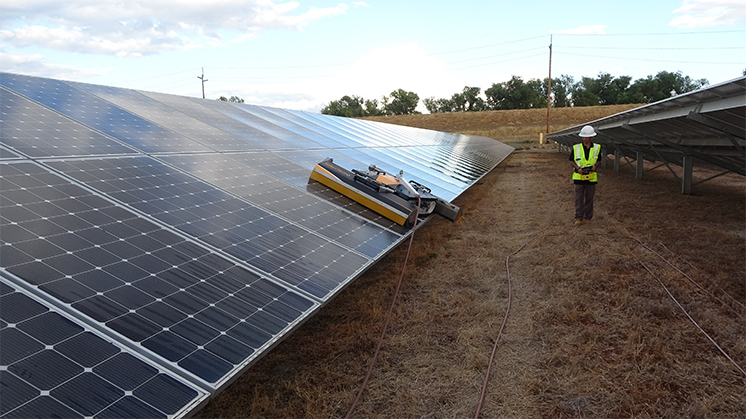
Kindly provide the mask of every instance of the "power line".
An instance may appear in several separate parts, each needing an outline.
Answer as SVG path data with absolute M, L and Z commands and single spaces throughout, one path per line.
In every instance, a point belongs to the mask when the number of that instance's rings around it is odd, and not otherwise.
M 692 61 L 675 60 L 665 59 L 655 60 L 657 59 L 648 59 L 627 57 L 623 57 L 613 56 L 615 57 L 592 55 L 584 54 L 564 53 L 563 56 L 574 56 L 592 58 L 599 58 L 621 60 L 635 61 L 652 62 L 684 63 L 689 64 L 702 64 L 725 65 L 743 65 L 745 62 L 714 62 Z
M 640 51 L 654 50 L 663 51 L 730 50 L 741 50 L 746 48 L 742 47 L 715 46 L 711 47 L 615 47 L 611 46 L 601 47 L 593 47 L 577 45 L 554 45 L 555 49 L 559 47 L 560 55 L 606 59 L 649 62 L 727 65 L 743 65 L 743 62 L 708 62 L 685 60 L 673 60 L 619 57 L 588 54 L 577 54 L 563 51 L 577 49 L 592 50 L 596 49 Z M 224 81 L 260 82 L 266 80 L 315 79 L 334 77 L 334 74 L 298 75 L 281 76 L 276 70 L 286 70 L 292 74 L 292 70 L 336 68 L 355 65 L 351 62 L 345 63 L 270 66 L 222 67 L 208 67 L 213 70 L 264 71 L 276 71 L 268 77 L 239 77 L 219 78 Z M 575 34 L 555 33 L 551 35 L 621 37 L 656 36 L 700 35 L 731 33 L 744 33 L 746 30 L 727 30 L 723 31 L 707 31 L 664 33 L 629 33 L 607 34 Z M 545 38 L 546 34 L 485 45 L 426 54 L 425 57 L 432 57 L 465 52 L 476 51 Z M 523 54 L 546 48 L 542 46 L 536 48 L 520 49 L 499 54 L 494 54 L 459 60 L 443 62 L 446 66 L 471 63 L 519 54 Z M 476 64 L 447 69 L 448 72 L 463 70 L 493 65 L 536 57 L 545 54 L 532 54 L 513 58 L 497 60 Z M 167 77 L 172 78 L 168 84 L 181 84 L 179 80 L 173 80 L 174 76 L 194 71 L 194 68 L 169 73 L 125 81 L 124 84 Z M 202 82 L 203 89 L 205 80 L 205 78 Z M 163 87 L 163 83 L 158 86 Z
M 599 49 L 608 50 L 612 49 L 617 50 L 739 50 L 746 49 L 746 47 L 614 47 L 604 46 L 600 47 L 578 46 L 571 46 L 563 45 L 559 48 L 582 49 Z
M 442 52 L 425 55 L 428 56 L 434 56 L 454 53 L 474 50 L 479 49 L 489 48 L 493 47 L 521 42 L 542 38 L 543 38 L 547 35 L 540 35 L 542 36 L 537 36 L 518 40 L 510 41 L 482 46 L 463 49 Z
M 524 50 L 516 51 L 488 56 L 457 61 L 447 62 L 444 64 L 455 64 L 473 61 L 483 60 L 493 58 L 500 57 L 528 52 L 533 51 L 539 50 L 543 50 L 547 47 L 542 46 L 542 47 L 533 48 Z
M 508 59 L 506 60 L 494 61 L 482 64 L 474 65 L 475 66 L 460 67 L 446 70 L 444 71 L 449 71 L 462 70 L 480 67 L 508 62 L 515 61 L 523 59 L 536 57 L 539 56 L 545 56 L 545 53 L 539 53 L 541 54 L 536 54 Z
M 558 33 L 556 32 L 552 34 L 563 36 L 610 36 L 668 36 L 691 35 L 713 34 L 732 33 L 741 33 L 746 32 L 746 30 L 725 30 L 723 31 L 708 31 L 686 32 L 662 33 L 622 33 L 614 34 L 600 33 L 602 34 L 594 33 Z
M 158 78 L 171 76 L 184 73 L 191 72 L 195 70 L 194 68 L 189 68 L 191 69 L 171 73 L 154 76 L 137 79 L 130 80 L 122 82 L 123 83 L 130 83 L 147 80 Z

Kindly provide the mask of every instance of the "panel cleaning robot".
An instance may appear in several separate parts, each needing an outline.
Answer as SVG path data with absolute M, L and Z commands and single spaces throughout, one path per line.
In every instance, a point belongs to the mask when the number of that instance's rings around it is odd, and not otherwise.
M 354 169 L 348 170 L 334 163 L 330 157 L 315 166 L 310 177 L 315 180 L 391 220 L 402 226 L 411 227 L 414 223 L 417 212 L 418 198 L 420 203 L 419 216 L 424 217 L 434 213 L 439 215 L 451 221 L 458 221 L 462 215 L 462 209 L 432 194 L 430 189 L 414 181 L 407 182 L 402 179 L 403 173 L 396 175 L 389 174 L 373 165 L 369 166 L 367 171 Z

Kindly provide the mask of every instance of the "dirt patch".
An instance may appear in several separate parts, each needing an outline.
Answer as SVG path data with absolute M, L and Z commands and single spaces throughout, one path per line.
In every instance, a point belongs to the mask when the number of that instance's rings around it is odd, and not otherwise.
M 745 375 L 693 324 L 692 319 L 742 368 L 746 368 L 746 181 L 739 175 L 726 175 L 697 186 L 694 195 L 680 195 L 680 185 L 664 168 L 647 173 L 642 181 L 634 181 L 634 168 L 624 165 L 618 174 L 609 168 L 600 171 L 593 222 L 573 227 L 573 193 L 567 157 L 550 147 L 531 147 L 514 153 L 455 201 L 466 210 L 463 221 L 456 223 L 433 219 L 416 232 L 400 295 L 373 374 L 353 418 L 460 418 L 474 416 L 489 357 L 508 303 L 508 268 L 511 281 L 511 309 L 496 355 L 481 417 L 574 417 L 585 418 L 612 417 L 668 418 L 691 417 L 740 418 L 746 416 Z M 404 244 L 385 257 L 212 401 L 197 417 L 314 418 L 342 418 L 351 406 L 371 360 L 407 250 Z M 708 177 L 695 169 L 695 176 Z

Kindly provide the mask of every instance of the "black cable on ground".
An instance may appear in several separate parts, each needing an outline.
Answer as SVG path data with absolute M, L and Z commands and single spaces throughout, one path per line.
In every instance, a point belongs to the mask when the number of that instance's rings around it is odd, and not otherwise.
M 475 419 L 479 418 L 483 404 L 494 358 L 500 338 L 507 321 L 511 306 L 512 298 L 512 283 L 510 274 L 509 261 L 510 257 L 521 251 L 522 249 L 539 236 L 537 235 L 526 242 L 514 252 L 506 257 L 506 269 L 508 288 L 508 300 L 504 318 L 500 328 L 492 350 L 480 395 L 475 415 Z
M 746 371 L 728 355 L 722 347 L 706 332 L 702 328 L 692 317 L 673 295 L 661 280 L 639 258 L 630 251 L 630 253 L 643 267 L 646 270 L 652 275 L 678 307 L 682 310 L 687 317 L 717 348 L 744 376 L 746 376 Z
M 412 246 L 413 240 L 415 234 L 421 201 L 418 195 L 418 203 L 410 238 L 409 244 L 393 298 L 379 339 L 372 359 L 363 382 L 355 399 L 344 419 L 349 419 L 352 415 L 361 398 L 370 377 L 381 346 L 396 303 L 404 275 L 405 270 Z

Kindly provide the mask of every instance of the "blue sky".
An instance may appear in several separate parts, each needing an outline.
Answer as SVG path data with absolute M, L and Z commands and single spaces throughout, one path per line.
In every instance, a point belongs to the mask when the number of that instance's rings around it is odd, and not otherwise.
M 367 0 L 363 1 L 207 0 L 118 0 L 3 0 L 0 4 L 0 67 L 2 71 L 197 97 L 202 97 L 200 75 L 204 67 L 206 98 L 236 95 L 253 104 L 314 111 L 346 94 L 376 100 L 399 88 L 417 93 L 421 99 L 449 97 L 469 85 L 484 90 L 515 75 L 528 79 L 548 76 L 550 35 L 553 47 L 552 76 L 594 77 L 602 72 L 639 79 L 663 70 L 680 72 L 695 79 L 706 78 L 713 84 L 739 77 L 746 68 L 746 0 L 629 0 L 625 1 L 583 0 Z

